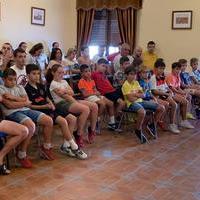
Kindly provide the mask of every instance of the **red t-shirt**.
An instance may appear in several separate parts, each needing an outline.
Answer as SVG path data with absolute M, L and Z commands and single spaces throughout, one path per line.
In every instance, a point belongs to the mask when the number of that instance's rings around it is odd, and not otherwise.
M 115 89 L 111 84 L 109 80 L 107 79 L 106 75 L 101 72 L 95 71 L 97 72 L 93 72 L 92 74 L 92 78 L 95 82 L 97 88 L 99 92 L 103 95 L 105 95 L 107 93 L 114 92 L 115 90 Z

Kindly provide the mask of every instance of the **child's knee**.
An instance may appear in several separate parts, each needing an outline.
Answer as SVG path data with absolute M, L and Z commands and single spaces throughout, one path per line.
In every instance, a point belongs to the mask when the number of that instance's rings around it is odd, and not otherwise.
M 142 108 L 137 111 L 138 117 L 143 117 L 147 114 L 146 113 L 145 109 Z
M 32 137 L 34 133 L 36 128 L 35 124 L 32 120 L 28 120 L 24 122 L 23 125 L 27 127 L 28 131 L 28 135 L 31 137 Z
M 76 124 L 77 120 L 77 119 L 74 115 L 70 114 L 68 114 L 67 118 L 66 116 L 67 121 L 71 124 Z
M 40 120 L 39 123 L 44 126 L 52 127 L 53 126 L 53 122 L 52 118 L 46 115 L 43 115 Z
M 27 127 L 25 126 L 23 126 L 20 131 L 21 139 L 23 140 L 28 137 L 29 133 L 29 131 Z

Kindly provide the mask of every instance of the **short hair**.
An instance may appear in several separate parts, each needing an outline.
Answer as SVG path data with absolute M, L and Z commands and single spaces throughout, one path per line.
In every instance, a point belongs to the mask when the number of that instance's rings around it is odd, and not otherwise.
M 66 57 L 67 55 L 67 57 L 72 53 L 77 51 L 73 48 L 69 48 L 67 51 Z
M 26 55 L 26 53 L 23 49 L 19 48 L 15 49 L 13 53 L 14 57 L 17 57 L 17 54 L 20 53 L 25 53 Z
M 130 66 L 126 68 L 124 73 L 127 75 L 128 75 L 132 72 L 135 74 L 137 74 L 137 71 L 134 67 Z
M 82 73 L 83 73 L 85 69 L 88 69 L 90 67 L 88 65 L 84 64 L 83 63 L 80 67 L 81 74 Z
M 142 65 L 140 69 L 140 73 L 141 72 L 149 71 L 147 66 L 143 65 Z
M 20 42 L 19 46 L 17 47 L 19 48 L 23 47 L 21 46 L 28 43 L 25 42 Z
M 162 58 L 158 58 L 154 64 L 154 67 L 157 68 L 162 67 L 166 67 L 164 60 Z
M 173 63 L 172 64 L 172 69 L 180 68 L 179 69 L 181 68 L 181 64 L 179 62 L 175 62 Z
M 151 45 L 155 45 L 157 44 L 153 41 L 149 41 L 147 44 L 147 46 Z
M 30 64 L 26 65 L 26 73 L 29 74 L 33 71 L 38 70 L 40 71 L 40 69 L 38 65 L 34 64 Z
M 187 63 L 187 60 L 185 59 L 179 59 L 179 61 L 178 61 L 181 65 Z
M 53 49 L 55 45 L 55 44 L 59 43 L 57 42 L 53 42 L 52 45 Z
M 44 49 L 44 47 L 42 43 L 38 43 L 36 44 L 31 48 L 29 52 L 31 55 L 35 54 L 35 52 L 39 50 Z
M 109 63 L 106 59 L 102 58 L 100 58 L 97 62 L 98 65 L 103 64 L 109 64 Z
M 120 65 L 122 65 L 126 62 L 129 62 L 130 61 L 128 57 L 126 56 L 122 56 L 120 59 Z
M 15 72 L 16 71 L 11 68 L 8 68 L 4 70 L 3 74 L 3 78 L 7 78 L 9 76 L 17 76 L 17 73 Z
M 0 55 L 4 54 L 2 53 L 4 52 L 0 51 Z
M 190 65 L 194 64 L 194 63 L 198 62 L 198 58 L 191 58 L 190 61 Z

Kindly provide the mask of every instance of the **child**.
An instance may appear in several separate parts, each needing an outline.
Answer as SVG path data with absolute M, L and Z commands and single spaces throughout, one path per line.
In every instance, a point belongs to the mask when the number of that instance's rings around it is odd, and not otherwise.
M 58 124 L 60 127 L 64 138 L 64 142 L 61 146 L 60 148 L 61 152 L 66 154 L 67 155 L 73 157 L 77 156 L 76 157 L 80 159 L 86 159 L 87 155 L 82 151 L 78 148 L 78 146 L 75 142 L 72 137 L 72 134 L 75 128 L 76 124 L 76 119 L 73 115 L 69 114 L 65 116 L 61 116 L 55 109 L 55 107 L 51 100 L 48 98 L 47 93 L 45 87 L 41 84 L 39 84 L 40 78 L 40 70 L 38 66 L 34 64 L 28 64 L 26 67 L 26 73 L 28 77 L 28 83 L 25 88 L 29 98 L 32 103 L 30 107 L 32 109 L 37 110 L 46 114 L 52 118 L 55 124 Z
M 85 127 L 90 114 L 90 123 L 91 127 L 89 127 L 88 132 L 88 142 L 91 143 L 94 141 L 96 124 L 98 115 L 98 108 L 96 104 L 85 101 L 81 101 L 79 102 L 75 99 L 74 98 L 74 93 L 72 89 L 67 82 L 68 81 L 63 80 L 64 71 L 62 66 L 58 64 L 54 64 L 47 72 L 47 74 L 46 79 L 49 84 L 50 82 L 50 92 L 55 104 L 55 106 L 57 110 L 61 115 L 62 116 L 66 116 L 69 112 L 78 115 L 78 132 L 75 136 L 76 142 L 80 148 L 84 146 L 83 139 L 83 135 L 85 131 Z
M 16 81 L 17 77 L 16 72 L 12 69 L 8 68 L 3 72 L 4 85 L 0 85 L 0 93 L 3 98 L 2 102 L 3 104 L 2 109 L 4 114 L 8 120 L 14 121 L 23 125 L 27 127 L 29 131 L 29 135 L 21 144 L 18 150 L 17 154 L 17 158 L 23 167 L 27 168 L 31 168 L 33 163 L 28 159 L 27 154 L 27 149 L 31 139 L 35 131 L 35 126 L 34 122 L 38 124 L 43 127 L 44 143 L 41 147 L 40 152 L 42 156 L 46 159 L 51 160 L 55 159 L 53 155 L 51 150 L 52 148 L 51 139 L 53 124 L 52 119 L 48 116 L 41 112 L 32 110 L 28 108 L 31 103 L 28 99 L 27 95 L 23 87 L 16 85 Z
M 99 59 L 97 63 L 97 71 L 93 72 L 92 74 L 92 78 L 95 82 L 97 89 L 101 94 L 114 103 L 117 104 L 116 111 L 117 118 L 120 114 L 120 111 L 125 107 L 125 103 L 122 98 L 123 98 L 123 96 L 121 90 L 121 89 L 116 90 L 111 84 L 106 76 L 106 70 L 108 63 L 108 61 L 104 59 Z M 117 129 L 117 125 L 113 123 L 110 127 L 110 129 L 116 130 Z
M 198 59 L 196 58 L 191 58 L 190 63 L 190 65 L 192 69 L 192 74 L 191 72 L 192 79 L 194 83 L 199 85 L 200 83 L 200 69 L 198 69 Z
M 146 113 L 146 109 L 153 111 L 155 114 L 155 123 L 157 123 L 161 116 L 164 110 L 159 107 L 157 103 L 150 101 L 145 101 L 141 98 L 144 98 L 144 94 L 141 87 L 136 79 L 137 75 L 137 70 L 131 67 L 127 67 L 125 71 L 125 73 L 127 76 L 127 78 L 125 82 L 122 87 L 122 90 L 127 106 L 130 111 L 135 112 L 137 113 L 136 128 L 135 133 L 142 143 L 146 143 L 146 137 L 143 135 L 142 130 L 142 126 Z M 151 124 L 150 127 L 153 127 L 153 124 Z
M 78 85 L 79 88 L 84 98 L 88 101 L 94 102 L 98 104 L 99 108 L 99 116 L 101 116 L 105 110 L 105 108 L 108 108 L 108 112 L 110 117 L 110 121 L 107 125 L 112 127 L 115 122 L 114 111 L 113 102 L 109 100 L 105 97 L 100 95 L 100 94 L 96 88 L 96 86 L 94 80 L 91 79 L 91 71 L 88 65 L 81 65 L 80 68 L 81 73 L 82 77 L 79 82 Z
M 172 64 L 172 73 L 170 74 L 166 77 L 166 81 L 169 87 L 173 93 L 173 98 L 176 102 L 180 104 L 181 110 L 181 114 L 182 120 L 180 124 L 182 127 L 190 129 L 195 128 L 187 120 L 187 111 L 189 104 L 189 100 L 188 102 L 187 98 L 190 98 L 189 94 L 188 94 L 183 90 L 179 87 L 181 86 L 180 73 L 181 66 L 180 63 L 176 62 Z
M 114 83 L 116 87 L 120 87 L 121 89 L 121 87 L 125 81 L 126 79 L 124 71 L 130 64 L 130 61 L 128 57 L 126 56 L 122 56 L 120 59 L 120 69 L 118 69 L 116 73 L 114 75 Z
M 0 175 L 7 175 L 11 173 L 10 170 L 8 170 L 6 166 L 3 162 L 4 157 L 14 148 L 24 140 L 25 140 L 28 135 L 28 129 L 24 126 L 20 124 L 6 120 L 4 120 L 0 122 L 0 136 L 2 132 L 3 133 L 7 135 L 5 136 L 9 136 L 7 141 L 6 143 L 0 151 Z

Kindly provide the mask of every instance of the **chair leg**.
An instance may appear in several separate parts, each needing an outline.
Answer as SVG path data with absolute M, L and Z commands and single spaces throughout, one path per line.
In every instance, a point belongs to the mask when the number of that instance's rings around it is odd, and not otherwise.
M 119 123 L 117 129 L 121 129 L 122 122 L 125 116 L 125 113 L 122 113 Z

